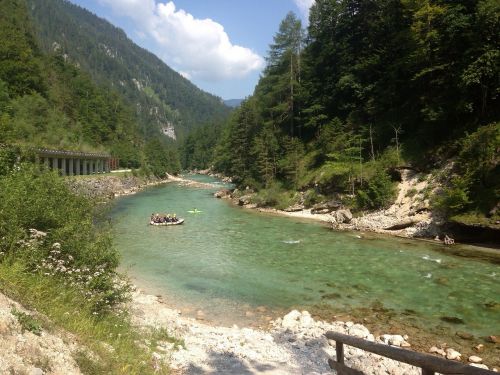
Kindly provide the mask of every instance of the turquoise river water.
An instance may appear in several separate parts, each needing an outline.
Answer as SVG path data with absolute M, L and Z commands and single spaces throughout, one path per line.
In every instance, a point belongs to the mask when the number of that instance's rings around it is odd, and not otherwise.
M 335 232 L 320 223 L 261 213 L 233 206 L 227 201 L 214 199 L 212 195 L 215 190 L 169 184 L 161 187 L 152 188 L 135 195 L 118 199 L 112 212 L 115 234 L 115 243 L 122 255 L 122 264 L 135 283 L 153 293 L 160 294 L 172 305 L 193 316 L 201 309 L 204 318 L 220 324 L 247 323 L 258 318 L 258 312 L 270 315 L 284 312 L 293 308 L 311 308 L 320 304 L 345 311 L 375 305 L 402 315 L 409 314 L 429 327 L 453 326 L 446 317 L 453 318 L 459 329 L 479 335 L 497 334 L 500 326 L 500 267 L 490 262 L 448 254 L 445 247 L 424 242 L 349 232 Z M 148 220 L 151 212 L 173 212 L 186 219 L 184 225 L 167 227 L 148 226 Z M 190 176 L 205 181 L 215 181 L 205 176 Z M 203 212 L 199 214 L 187 213 L 195 207 Z

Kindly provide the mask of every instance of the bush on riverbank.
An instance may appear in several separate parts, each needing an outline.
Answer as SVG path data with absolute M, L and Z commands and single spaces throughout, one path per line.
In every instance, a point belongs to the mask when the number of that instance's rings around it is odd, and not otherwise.
M 460 150 L 456 159 L 449 172 L 442 178 L 444 187 L 433 199 L 433 208 L 448 217 L 460 217 L 462 221 L 475 223 L 481 221 L 495 223 L 500 216 L 499 207 L 500 189 L 500 169 L 498 153 L 500 149 L 500 123 L 498 122 L 480 128 L 457 142 L 456 148 Z
M 282 187 L 279 183 L 272 183 L 268 188 L 259 190 L 256 195 L 252 196 L 252 203 L 256 204 L 260 207 L 273 207 L 281 210 L 286 208 L 298 202 L 298 194 L 294 191 L 287 190 Z
M 77 285 L 81 288 L 83 296 L 93 302 L 98 314 L 124 300 L 125 294 L 115 283 L 118 260 L 117 252 L 112 248 L 111 238 L 108 233 L 96 229 L 93 224 L 93 208 L 90 201 L 71 192 L 64 183 L 55 173 L 41 172 L 35 167 L 23 163 L 0 180 L 0 247 L 3 262 L 22 261 L 27 272 L 39 272 Z
M 154 372 L 149 349 L 138 347 L 138 343 L 150 338 L 149 334 L 142 334 L 132 327 L 122 306 L 128 297 L 129 285 L 116 271 L 118 264 L 118 252 L 113 248 L 109 230 L 96 228 L 95 208 L 90 200 L 72 193 L 57 173 L 42 171 L 30 164 L 19 164 L 4 169 L 9 172 L 0 177 L 0 291 L 21 303 L 27 308 L 34 309 L 48 317 L 50 321 L 77 335 L 78 339 L 94 355 L 79 353 L 77 360 L 84 372 L 100 374 L 146 374 Z

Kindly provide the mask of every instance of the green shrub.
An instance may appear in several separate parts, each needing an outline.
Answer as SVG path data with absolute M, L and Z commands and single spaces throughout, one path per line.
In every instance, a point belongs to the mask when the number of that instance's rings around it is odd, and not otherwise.
M 299 196 L 296 192 L 292 191 L 284 190 L 281 185 L 277 183 L 272 183 L 267 189 L 263 189 L 258 192 L 252 199 L 252 203 L 256 204 L 260 207 L 273 207 L 279 209 L 284 209 L 292 205 L 297 202 Z
M 446 216 L 453 215 L 464 211 L 468 207 L 471 202 L 469 195 L 469 190 L 467 180 L 461 177 L 455 176 L 452 180 L 450 186 L 437 193 L 431 200 L 431 204 L 434 209 Z
M 17 156 L 16 149 L 12 147 L 8 146 L 4 146 L 0 144 L 0 176 L 5 175 L 10 171 L 12 170 L 17 159 Z
M 305 192 L 304 197 L 304 206 L 306 207 L 310 207 L 317 203 L 318 203 L 324 200 L 325 198 L 324 196 L 320 194 L 314 189 L 310 189 Z
M 11 311 L 12 315 L 16 317 L 22 328 L 22 332 L 28 331 L 33 333 L 36 335 L 40 336 L 42 331 L 41 325 L 39 323 L 34 317 L 30 315 L 16 309 L 17 308 L 12 308 Z
M 415 196 L 418 192 L 416 188 L 413 188 L 409 189 L 406 193 L 406 197 L 410 197 L 411 198 Z
M 75 195 L 55 173 L 41 171 L 35 166 L 21 164 L 18 168 L 0 179 L 0 251 L 3 255 L 0 262 L 9 262 L 22 261 L 26 272 L 34 272 L 46 274 L 65 282 L 78 284 L 81 288 L 82 297 L 92 302 L 96 312 L 103 312 L 124 300 L 126 287 L 117 287 L 116 282 L 117 277 L 118 253 L 113 247 L 110 234 L 103 230 L 98 230 L 94 225 L 93 204 L 86 198 Z
M 448 217 L 468 212 L 481 213 L 485 216 L 489 216 L 491 211 L 499 202 L 500 170 L 498 152 L 500 148 L 500 122 L 480 127 L 477 131 L 464 137 L 460 143 L 460 152 L 454 166 L 454 177 L 450 180 L 445 182 L 446 186 L 432 198 L 432 207 Z M 446 174 L 441 179 L 446 180 Z
M 366 188 L 358 190 L 356 196 L 358 206 L 362 209 L 377 209 L 389 206 L 393 202 L 395 191 L 394 184 L 391 180 L 390 176 L 383 170 L 378 170 L 374 176 L 367 182 Z
M 126 312 L 121 310 L 117 310 L 106 314 L 96 314 L 93 302 L 82 297 L 79 287 L 75 285 L 65 285 L 56 278 L 39 273 L 27 273 L 23 261 L 15 261 L 9 264 L 0 262 L 0 290 L 11 298 L 21 303 L 28 309 L 37 311 L 51 320 L 43 323 L 48 325 L 47 329 L 51 329 L 54 325 L 74 334 L 78 339 L 80 351 L 76 354 L 75 359 L 83 373 L 101 375 L 121 374 L 142 375 L 167 374 L 168 370 L 165 365 L 155 369 L 151 363 L 152 350 L 145 347 L 142 343 L 162 340 L 167 341 L 166 335 L 159 336 L 155 331 L 139 330 L 131 324 Z M 20 322 L 27 330 L 39 331 L 40 324 L 29 315 L 22 313 L 17 315 Z

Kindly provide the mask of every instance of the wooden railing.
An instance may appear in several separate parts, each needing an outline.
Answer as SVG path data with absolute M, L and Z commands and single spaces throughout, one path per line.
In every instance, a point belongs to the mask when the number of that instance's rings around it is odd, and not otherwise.
M 325 334 L 327 338 L 336 342 L 336 361 L 329 359 L 328 363 L 331 369 L 336 370 L 339 375 L 364 375 L 364 372 L 347 367 L 344 363 L 344 344 L 351 346 L 379 355 L 401 362 L 418 367 L 422 369 L 422 375 L 434 375 L 434 373 L 460 375 L 493 375 L 498 373 L 495 372 L 463 364 L 459 362 L 448 360 L 430 355 L 416 352 L 387 345 L 377 343 L 335 332 L 330 331 Z

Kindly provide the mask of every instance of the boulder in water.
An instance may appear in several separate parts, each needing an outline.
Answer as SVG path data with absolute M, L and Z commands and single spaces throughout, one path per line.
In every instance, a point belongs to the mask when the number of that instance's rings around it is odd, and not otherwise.
M 454 324 L 464 324 L 464 322 L 461 318 L 448 316 L 442 316 L 440 319 L 445 322 L 451 323 Z
M 231 196 L 231 191 L 228 189 L 222 189 L 214 193 L 214 197 L 219 198 L 227 198 Z

